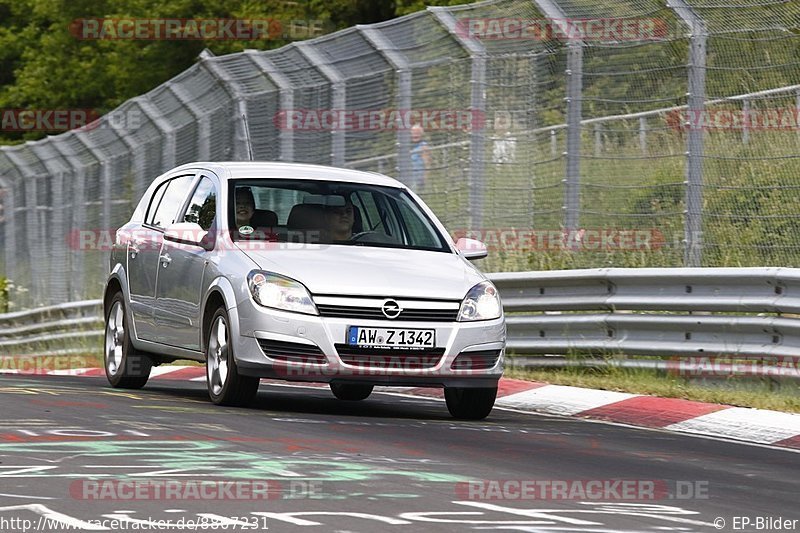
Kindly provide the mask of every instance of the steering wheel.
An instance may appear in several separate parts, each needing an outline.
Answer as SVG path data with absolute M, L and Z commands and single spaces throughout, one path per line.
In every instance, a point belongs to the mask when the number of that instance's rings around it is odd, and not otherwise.
M 367 235 L 378 234 L 378 232 L 371 230 L 367 231 L 363 231 L 355 234 L 350 237 L 350 241 L 357 242 Z

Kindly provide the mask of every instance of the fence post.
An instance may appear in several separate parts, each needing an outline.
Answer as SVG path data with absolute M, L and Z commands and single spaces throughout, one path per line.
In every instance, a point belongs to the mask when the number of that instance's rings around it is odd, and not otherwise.
M 690 119 L 687 138 L 685 235 L 686 244 L 684 262 L 685 267 L 699 267 L 702 261 L 702 218 L 704 137 L 705 133 L 698 120 Z M 683 0 L 668 0 L 667 4 L 690 27 L 690 41 L 688 75 L 688 117 L 700 117 L 704 114 L 706 95 L 706 57 L 707 31 L 704 20 Z
M 20 253 L 17 247 L 16 206 L 16 196 L 19 192 L 16 186 L 24 178 L 19 168 L 8 155 L 8 151 L 6 147 L 0 147 L 0 148 L 10 164 L 16 169 L 17 177 L 16 183 L 10 179 L 6 180 L 5 176 L 0 176 L 0 185 L 4 190 L 2 199 L 4 223 L 4 247 L 5 271 L 7 278 L 16 281 L 17 271 L 17 255 Z
M 594 130 L 594 153 L 595 157 L 599 157 L 602 152 L 602 138 L 601 123 L 595 123 L 593 128 Z
M 69 258 L 68 242 L 73 242 L 67 215 L 71 210 L 64 198 L 65 190 L 69 190 L 69 186 L 65 187 L 66 182 L 65 176 L 70 170 L 69 165 L 53 147 L 51 139 L 31 145 L 32 150 L 43 164 L 50 175 L 52 196 L 51 215 L 48 231 L 49 237 L 47 247 L 50 260 L 50 275 L 47 289 L 52 303 L 59 303 L 71 300 L 69 288 L 72 282 L 72 277 L 68 268 L 70 263 Z
M 101 220 L 101 231 L 108 231 L 110 228 L 111 214 L 111 198 L 112 194 L 111 185 L 112 178 L 111 171 L 111 167 L 106 160 L 104 155 L 90 138 L 85 133 L 81 134 L 75 133 L 74 138 L 80 142 L 97 161 L 100 168 L 100 173 L 102 182 L 101 187 L 101 199 L 102 203 Z M 85 228 L 88 229 L 97 229 L 95 228 Z
M 25 145 L 18 146 L 16 150 L 12 149 L 5 152 L 9 159 L 20 172 L 20 179 L 27 181 L 24 189 L 24 203 L 25 207 L 21 217 L 26 225 L 28 242 L 23 244 L 21 249 L 13 250 L 13 253 L 27 256 L 27 266 L 29 270 L 30 282 L 28 304 L 35 306 L 43 303 L 40 299 L 45 291 L 42 285 L 46 278 L 44 274 L 45 257 L 42 253 L 42 245 L 47 242 L 46 236 L 40 233 L 45 229 L 37 221 L 37 176 L 18 151 L 29 147 L 25 146 L 31 141 L 27 141 Z M 36 231 L 36 235 L 30 234 Z M 20 280 L 15 280 L 18 284 Z
M 294 90 L 292 86 L 292 82 L 262 53 L 252 50 L 244 50 L 247 55 L 272 81 L 279 89 L 280 107 L 281 111 L 290 111 L 294 109 Z M 290 162 L 294 161 L 294 131 L 288 127 L 283 127 L 279 133 L 280 143 L 280 148 L 279 157 L 281 161 Z
M 11 182 L 4 177 L 0 175 L 0 205 L 2 206 L 3 236 L 3 246 L 4 272 L 6 277 L 13 280 L 15 277 L 16 263 L 15 258 L 17 253 L 16 244 L 16 230 L 14 222 L 14 188 Z
M 112 174 L 112 168 L 107 159 L 94 142 L 86 133 L 74 133 L 74 138 L 81 143 L 98 163 L 100 169 L 101 185 L 101 196 L 99 200 L 102 202 L 100 235 L 111 229 L 111 209 L 112 189 L 111 185 L 113 177 Z M 108 256 L 104 253 L 96 257 L 92 255 L 87 256 L 95 260 L 94 265 L 99 268 L 99 272 L 103 272 L 103 267 L 107 264 Z M 95 230 L 98 228 L 92 228 L 78 227 L 77 230 Z M 81 297 L 87 297 L 87 294 L 81 294 Z M 86 253 L 79 249 L 78 253 Z
M 640 148 L 642 155 L 646 157 L 648 153 L 647 142 L 647 129 L 648 129 L 646 117 L 639 117 L 639 138 Z
M 470 110 L 472 118 L 470 130 L 470 154 L 468 217 L 471 228 L 480 228 L 483 224 L 483 214 L 485 190 L 485 144 L 486 114 L 486 48 L 478 39 L 467 36 L 459 29 L 457 20 L 448 9 L 441 7 L 429 7 L 428 10 L 462 47 L 469 53 L 471 60 L 471 82 Z
M 800 89 L 798 89 L 796 93 L 796 111 L 795 122 L 797 125 L 797 132 L 800 137 Z
M 200 107 L 194 100 L 191 95 L 182 84 L 169 80 L 165 85 L 175 96 L 194 118 L 198 125 L 197 160 L 202 161 L 208 161 L 210 157 L 211 125 L 210 120 L 210 114 L 204 113 Z
M 216 63 L 214 54 L 207 49 L 204 49 L 199 56 L 199 63 L 230 95 L 235 102 L 236 116 L 233 122 L 235 130 L 232 141 L 233 146 L 229 156 L 231 160 L 239 161 L 248 159 L 248 151 L 246 146 L 245 135 L 240 115 L 247 114 L 247 108 L 245 96 L 238 81 L 230 79 L 226 72 Z
M 176 134 L 175 129 L 160 113 L 146 95 L 133 98 L 147 118 L 161 131 L 164 137 L 164 144 L 162 154 L 161 168 L 165 171 L 175 167 L 177 154 L 176 145 Z
M 749 99 L 744 99 L 742 106 L 742 115 L 743 113 L 742 122 L 742 140 L 743 144 L 748 144 L 750 136 L 750 126 L 749 122 L 750 118 L 751 104 Z
M 582 117 L 582 88 L 583 66 L 583 45 L 579 42 L 571 42 L 568 47 L 567 76 L 567 131 L 565 197 L 565 227 L 568 231 L 578 229 L 579 224 L 580 196 L 581 125 Z
M 345 80 L 338 70 L 327 61 L 310 42 L 297 42 L 293 44 L 297 49 L 330 83 L 332 92 L 332 110 L 339 112 L 347 108 Z M 332 132 L 331 149 L 331 161 L 333 166 L 343 167 L 345 163 L 346 139 L 346 130 L 339 128 L 334 128 Z
M 126 147 L 131 155 L 131 172 L 133 180 L 132 187 L 133 188 L 131 201 L 133 205 L 140 199 L 149 184 L 156 176 L 145 176 L 143 170 L 145 167 L 147 155 L 144 150 L 139 149 L 140 145 L 133 141 L 132 138 L 130 125 L 132 121 L 130 106 L 126 106 L 126 110 L 123 116 L 124 120 L 124 124 L 119 124 L 110 119 L 106 124 L 122 142 Z
M 403 121 L 402 114 L 409 112 L 412 108 L 412 71 L 405 55 L 397 50 L 387 38 L 378 29 L 368 26 L 360 25 L 356 27 L 370 44 L 389 62 L 396 71 L 398 87 L 397 98 L 398 111 L 400 111 L 399 120 Z M 406 184 L 412 183 L 411 166 L 411 144 L 410 131 L 402 124 L 397 124 L 397 166 L 396 170 L 400 181 Z M 383 160 L 379 160 L 379 172 L 383 172 Z
M 567 120 L 566 157 L 564 201 L 564 226 L 570 236 L 574 234 L 579 225 L 581 140 L 583 70 L 583 40 L 571 40 L 567 45 L 566 88 Z M 549 19 L 552 24 L 559 26 L 564 35 L 571 35 L 575 32 L 570 29 L 568 17 L 555 0 L 534 0 L 536 7 Z
M 86 179 L 85 165 L 81 162 L 72 149 L 62 144 L 67 141 L 67 136 L 75 133 L 68 133 L 51 138 L 52 147 L 57 151 L 70 167 L 72 172 L 72 180 L 69 187 L 64 190 L 72 194 L 72 210 L 71 217 L 64 217 L 71 219 L 65 221 L 73 229 L 86 229 L 86 210 L 84 206 L 86 199 L 85 189 Z M 85 271 L 84 265 L 86 253 L 71 253 L 70 258 L 70 272 L 73 276 L 69 283 L 70 291 L 70 299 L 81 299 L 85 297 L 84 286 L 84 276 L 79 274 Z

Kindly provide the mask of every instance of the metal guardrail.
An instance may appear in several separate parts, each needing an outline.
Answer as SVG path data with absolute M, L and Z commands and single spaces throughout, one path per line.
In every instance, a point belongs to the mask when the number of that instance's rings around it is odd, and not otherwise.
M 611 268 L 585 270 L 492 274 L 491 279 L 499 289 L 507 315 L 509 352 L 522 355 L 588 353 L 599 352 L 666 357 L 728 355 L 744 358 L 800 357 L 800 320 L 787 315 L 800 315 L 800 269 L 780 268 L 706 268 L 638 269 Z
M 523 356 L 559 355 L 604 353 L 664 357 L 713 356 L 734 356 L 741 359 L 800 358 L 800 268 L 712 268 L 636 269 L 609 268 L 602 269 L 488 274 L 502 296 L 508 327 L 508 350 L 512 361 Z M 0 352 L 50 355 L 75 348 L 74 343 L 102 336 L 102 301 L 92 300 L 0 315 Z M 537 365 L 547 364 L 547 358 L 538 357 Z
M 0 314 L 0 355 L 59 355 L 93 351 L 94 346 L 99 346 L 99 338 L 103 336 L 102 319 L 102 300 L 88 300 L 38 308 L 24 311 Z

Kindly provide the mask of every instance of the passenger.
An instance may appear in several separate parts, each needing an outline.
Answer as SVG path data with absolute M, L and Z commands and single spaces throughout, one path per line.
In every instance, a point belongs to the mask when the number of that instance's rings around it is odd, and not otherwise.
M 275 237 L 269 226 L 274 226 L 274 224 L 264 224 L 256 209 L 255 200 L 252 190 L 248 187 L 236 188 L 235 199 L 235 231 L 239 239 L 254 240 L 273 240 Z
M 235 214 L 236 228 L 251 226 L 251 219 L 255 211 L 255 201 L 251 188 L 236 188 L 235 199 Z

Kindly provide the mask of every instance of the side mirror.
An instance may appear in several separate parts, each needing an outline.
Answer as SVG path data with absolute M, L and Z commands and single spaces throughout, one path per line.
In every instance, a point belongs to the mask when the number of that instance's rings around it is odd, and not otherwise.
M 487 257 L 488 253 L 486 245 L 481 241 L 474 239 L 461 237 L 456 243 L 456 247 L 464 256 L 466 258 L 470 260 L 475 260 Z
M 198 246 L 206 250 L 213 249 L 214 243 L 208 239 L 208 232 L 202 229 L 200 225 L 196 223 L 186 222 L 172 224 L 166 228 L 164 235 L 165 240 L 182 244 Z

